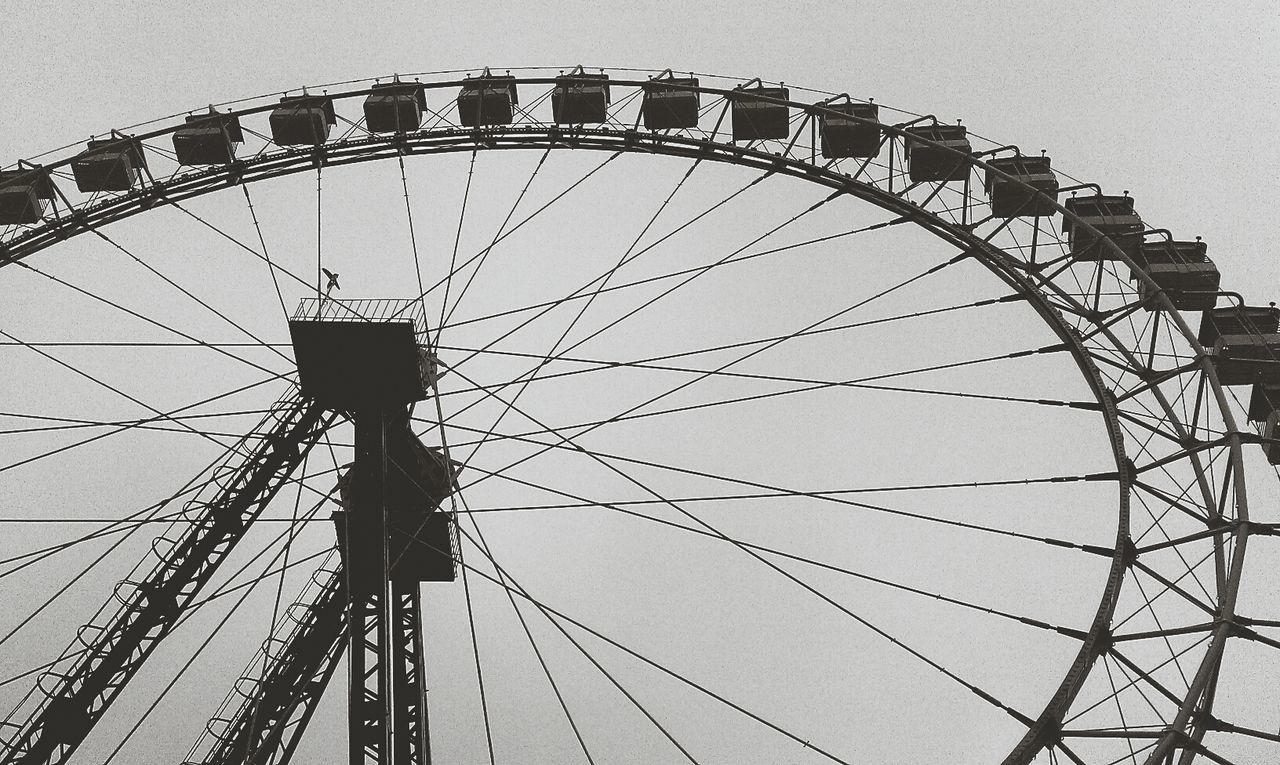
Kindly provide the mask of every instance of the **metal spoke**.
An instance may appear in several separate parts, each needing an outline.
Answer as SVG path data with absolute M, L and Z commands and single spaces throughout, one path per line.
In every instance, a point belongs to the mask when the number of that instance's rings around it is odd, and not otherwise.
M 19 263 L 22 267 L 88 297 L 146 322 L 163 330 L 170 332 L 236 361 L 268 374 L 278 374 L 272 370 L 232 353 L 224 348 L 210 345 L 201 341 L 197 338 L 144 315 L 115 302 L 105 298 L 25 263 Z M 23 345 L 20 340 L 7 333 L 3 333 L 13 341 Z M 38 348 L 27 346 L 42 353 Z
M 458 562 L 462 570 L 462 577 L 468 624 L 468 632 L 470 639 L 484 725 L 488 758 L 491 764 L 495 763 L 495 757 L 491 724 L 476 630 L 474 613 L 467 572 L 471 567 L 466 564 L 461 547 L 459 547 L 458 556 Z
M 268 271 L 281 308 L 282 314 L 287 320 L 289 314 L 276 273 L 276 267 L 271 261 L 265 238 L 250 195 L 248 185 L 240 185 L 261 247 L 263 257 L 268 265 Z
M 508 233 L 506 228 L 550 154 L 552 148 L 548 147 L 544 152 L 503 220 L 496 231 L 490 244 L 479 253 L 479 260 L 462 287 L 453 305 L 440 323 L 441 327 L 447 323 L 458 306 L 496 245 L 505 238 L 503 233 Z M 425 299 L 425 290 L 419 299 Z M 618 155 L 610 155 L 609 161 Z M 449 288 L 446 281 L 446 295 Z M 453 274 L 452 268 L 450 274 L 450 281 Z
M 254 341 L 256 346 L 270 350 L 277 356 L 287 362 L 291 362 L 290 358 L 275 347 L 266 343 L 243 326 L 192 293 L 156 269 L 134 253 L 100 231 L 95 229 L 93 233 L 124 254 L 161 280 L 168 284 Z
M 575 445 L 571 438 L 562 434 L 561 429 L 551 428 L 517 408 L 517 412 L 532 421 L 558 440 L 551 443 L 533 442 L 542 447 L 534 453 L 493 471 L 485 471 L 482 477 L 461 486 L 465 490 L 495 476 L 506 477 L 511 469 L 555 448 L 564 448 L 605 461 L 633 462 L 652 467 L 669 467 L 674 471 L 697 477 L 708 478 L 738 485 L 797 496 L 809 497 L 842 505 L 857 507 L 877 512 L 960 528 L 1046 544 L 1053 546 L 1073 548 L 1108 556 L 1112 554 L 1111 550 L 1054 539 L 964 522 L 939 518 L 860 502 L 826 494 L 783 488 L 766 483 L 644 461 L 592 451 Z M 589 428 L 572 436 L 577 438 L 594 428 Z M 483 441 L 494 439 L 491 434 Z M 666 503 L 665 498 L 657 498 Z
M 130 729 L 124 734 L 120 741 L 104 761 L 104 765 L 113 761 L 195 662 L 203 653 L 253 592 L 257 586 L 267 579 L 263 576 L 259 576 L 244 591 L 212 629 L 170 681 L 168 681 Z M 289 546 L 288 541 L 269 560 L 267 566 L 275 565 L 277 559 L 284 555 Z M 286 529 L 285 533 L 291 540 L 293 529 Z M 319 508 L 318 504 L 309 514 L 313 514 Z
M 799 586 L 884 639 L 973 693 L 983 700 L 1029 726 L 1032 721 L 978 686 L 968 681 L 863 617 L 761 555 L 760 553 L 741 544 L 682 506 L 667 499 L 645 484 L 606 460 L 597 457 L 589 451 L 577 447 L 579 451 L 591 457 L 600 464 L 643 491 L 660 500 L 666 505 L 717 537 L 729 543 L 788 580 Z M 540 426 L 547 427 L 521 410 L 515 410 Z M 571 438 L 557 434 L 561 441 L 577 446 Z
M 446 312 L 449 302 L 449 294 L 452 283 L 452 277 L 457 271 L 457 256 L 473 179 L 477 152 L 473 150 L 470 159 L 465 187 L 463 192 L 458 221 L 455 231 L 455 237 L 451 253 L 448 273 L 450 278 L 446 281 L 437 328 L 437 333 L 443 332 L 446 321 Z M 438 348 L 440 344 L 438 334 L 432 346 Z M 423 300 L 425 298 L 425 290 L 419 290 L 424 292 Z
M 286 375 L 274 374 L 270 377 L 232 390 L 165 412 L 157 412 L 154 417 L 136 421 L 129 421 L 110 430 L 61 447 L 56 448 L 28 458 L 0 466 L 0 472 L 2 472 L 94 442 L 118 433 L 124 432 L 158 420 L 167 420 L 175 422 L 181 426 L 183 430 L 207 437 L 205 433 L 197 430 L 173 417 L 184 411 L 253 389 L 286 377 Z M 222 446 L 216 439 L 210 439 Z M 7 334 L 0 330 L 0 334 Z
M 540 666 L 575 737 L 589 764 L 594 765 L 595 761 L 589 749 L 561 691 L 553 676 L 542 652 L 534 638 L 523 613 L 520 609 L 510 586 L 506 586 L 502 571 L 494 568 L 500 582 L 504 582 L 504 592 L 538 661 Z M 470 518 L 477 538 L 484 546 L 482 553 L 486 559 L 493 560 L 493 554 L 483 537 L 477 521 L 470 508 L 466 507 L 465 498 L 463 502 L 465 515 Z
M 611 270 L 605 276 L 583 304 L 568 325 L 559 335 L 548 352 L 540 358 L 538 364 L 525 373 L 519 389 L 513 394 L 507 407 L 499 414 L 490 427 L 490 431 L 495 430 L 508 413 L 510 408 L 535 378 L 546 362 L 559 351 L 561 346 L 598 296 L 600 292 L 617 272 L 632 256 L 639 243 L 699 165 L 701 161 L 695 161 L 651 216 Z M 567 353 L 598 334 L 598 331 L 587 338 L 566 348 Z M 478 445 L 470 453 L 474 455 Z
M 1051 624 L 943 594 L 914 587 L 882 577 L 820 561 L 811 557 L 788 552 L 772 547 L 733 538 L 728 540 L 735 546 L 740 546 L 773 556 L 880 585 L 896 590 L 926 597 L 950 604 L 1078 639 L 1084 634 L 1078 630 Z M 498 473 L 491 473 L 473 465 L 470 469 L 526 487 L 576 500 L 573 504 L 566 504 L 489 509 L 476 509 L 466 508 L 463 512 L 472 516 L 488 512 L 518 510 L 582 508 L 608 509 L 624 515 L 698 536 L 724 541 L 725 538 L 703 529 L 652 516 L 629 508 L 634 506 L 673 503 L 684 504 L 691 501 L 686 498 L 672 498 L 631 501 L 616 501 L 590 500 L 564 490 Z M 761 495 L 744 495 L 749 497 L 770 496 L 798 496 L 793 494 L 776 493 Z

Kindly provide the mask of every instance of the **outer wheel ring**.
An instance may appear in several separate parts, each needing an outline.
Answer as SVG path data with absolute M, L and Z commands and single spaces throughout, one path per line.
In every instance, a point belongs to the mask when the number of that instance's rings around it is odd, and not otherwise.
M 220 190 L 239 183 L 251 183 L 329 165 L 341 165 L 399 156 L 492 149 L 565 148 L 661 154 L 725 162 L 800 178 L 871 203 L 925 229 L 983 263 L 996 276 L 1023 294 L 1072 354 L 1097 399 L 1112 446 L 1120 492 L 1120 509 L 1110 571 L 1096 614 L 1077 655 L 1052 700 L 1029 724 L 1028 733 L 1004 762 L 1025 763 L 1059 740 L 1059 725 L 1104 646 L 1124 576 L 1131 563 L 1129 496 L 1134 478 L 1116 400 L 1079 328 L 1062 317 L 1066 295 L 1042 274 L 981 236 L 973 224 L 958 224 L 902 195 L 816 162 L 711 138 L 626 128 L 589 128 L 525 124 L 476 130 L 455 127 L 430 128 L 405 135 L 334 140 L 313 148 L 268 152 L 224 166 L 180 173 L 166 180 L 148 182 L 130 192 L 77 204 L 63 196 L 66 207 L 53 220 L 0 237 L 0 266 L 9 266 L 62 240 L 154 208 Z M 1183 704 L 1148 758 L 1154 763 L 1178 746 L 1192 753 L 1206 730 L 1191 719 L 1203 696 L 1208 693 L 1228 635 L 1243 564 L 1248 518 L 1240 436 L 1213 366 L 1169 298 L 1157 289 L 1155 299 L 1197 358 L 1197 365 L 1187 373 L 1201 375 L 1227 434 L 1216 447 L 1228 450 L 1233 473 L 1230 502 L 1237 523 L 1230 535 L 1235 547 L 1227 577 L 1220 581 L 1219 622 Z M 1215 489 L 1207 485 L 1197 449 L 1185 455 L 1209 501 Z M 1118 339 L 1108 331 L 1105 316 L 1088 317 L 1088 307 L 1079 306 L 1081 315 L 1098 329 L 1094 338 Z M 787 101 L 788 106 L 810 115 L 835 114 L 825 106 Z M 1178 428 L 1176 411 L 1157 386 L 1149 390 Z M 144 142 L 172 134 L 180 121 L 134 137 Z M 552 85 L 554 77 L 517 77 L 518 86 Z M 429 91 L 461 87 L 463 79 L 423 83 Z M 271 109 L 270 103 L 230 112 L 244 119 Z M 906 135 L 903 126 L 881 126 L 891 143 Z M 699 88 L 702 94 L 716 98 L 729 97 L 731 89 Z M 368 87 L 334 94 L 335 100 L 365 96 Z M 1093 229 L 1055 202 L 1055 210 L 1089 231 Z M 644 80 L 614 79 L 613 87 L 639 88 Z M 1008 178 L 981 158 L 972 158 L 975 167 Z M 1127 255 L 1108 242 L 1119 264 L 1135 267 Z M 43 168 L 55 172 L 72 162 L 69 155 Z M 1152 289 L 1157 286 L 1144 274 L 1139 277 Z

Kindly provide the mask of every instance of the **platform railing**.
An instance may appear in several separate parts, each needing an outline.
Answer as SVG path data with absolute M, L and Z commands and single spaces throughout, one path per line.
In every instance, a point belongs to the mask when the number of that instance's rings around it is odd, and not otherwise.
M 412 323 L 416 335 L 426 334 L 426 320 L 421 301 L 414 299 L 337 299 L 325 297 L 302 298 L 291 319 L 299 321 L 355 322 L 397 322 Z

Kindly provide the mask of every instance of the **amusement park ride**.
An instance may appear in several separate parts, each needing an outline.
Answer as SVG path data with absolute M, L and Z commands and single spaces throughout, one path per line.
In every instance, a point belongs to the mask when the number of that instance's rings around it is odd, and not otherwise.
M 496 74 L 373 83 L 334 95 L 310 93 L 188 116 L 135 135 L 115 132 L 54 163 L 22 163 L 0 172 L 0 266 L 18 265 L 43 248 L 136 214 L 206 193 L 315 167 L 454 150 L 553 147 L 661 154 L 748 166 L 817 183 L 833 194 L 859 197 L 892 212 L 894 223 L 918 224 L 982 263 L 1027 299 L 1083 369 L 1114 445 L 1115 469 L 1099 479 L 1116 482 L 1124 499 L 1114 547 L 1079 549 L 1108 559 L 1110 567 L 1093 622 L 1065 632 L 1080 645 L 1052 698 L 1033 712 L 1010 709 L 973 684 L 965 687 L 1018 719 L 1026 731 L 1004 762 L 1094 762 L 1081 748 L 1108 737 L 1141 743 L 1143 762 L 1228 762 L 1209 732 L 1277 743 L 1279 736 L 1214 716 L 1214 691 L 1226 641 L 1245 640 L 1280 649 L 1274 622 L 1234 612 L 1246 539 L 1276 530 L 1247 516 L 1240 452 L 1260 444 L 1269 464 L 1280 464 L 1280 311 L 1249 305 L 1220 289 L 1220 275 L 1204 244 L 1146 226 L 1128 195 L 1105 194 L 1096 185 L 1061 183 L 1047 156 L 1026 156 L 1012 146 L 976 151 L 965 128 L 924 117 L 882 124 L 880 106 L 839 95 L 804 103 L 792 99 L 791 89 L 754 80 L 728 88 L 665 72 L 640 79 L 577 68 L 566 74 Z M 330 287 L 300 301 L 289 322 L 298 383 L 246 437 L 247 449 L 219 463 L 208 491 L 184 507 L 184 532 L 116 591 L 114 603 L 80 629 L 72 646 L 0 728 L 0 762 L 10 765 L 75 761 L 73 754 L 334 422 L 354 424 L 355 456 L 338 480 L 337 561 L 317 575 L 306 610 L 273 640 L 257 680 L 220 713 L 188 763 L 288 763 L 328 685 L 346 661 L 349 762 L 406 765 L 431 763 L 419 584 L 455 581 L 460 543 L 451 500 L 467 470 L 443 448 L 425 446 L 409 426 L 415 403 L 436 403 L 437 359 L 420 301 L 413 299 L 342 300 L 332 296 L 338 276 L 329 272 Z M 1198 670 L 1183 689 L 1160 684 L 1111 629 L 1124 577 L 1137 568 L 1179 590 L 1176 575 L 1148 566 L 1129 526 L 1127 498 L 1153 468 L 1184 468 L 1191 492 L 1161 494 L 1201 524 L 1166 544 L 1201 544 L 1219 559 L 1217 587 L 1204 619 L 1167 628 L 1207 635 Z M 1102 656 L 1126 663 L 1170 709 L 1162 727 L 1073 730 L 1065 721 Z M 1168 434 L 1172 451 L 1152 457 L 1127 451 L 1121 433 L 1128 406 L 1139 400 L 1162 417 L 1150 427 Z M 1230 385 L 1248 388 L 1251 429 L 1235 427 L 1224 393 Z M 332 130 L 353 98 L 364 103 L 360 133 L 333 138 Z M 1122 318 L 1158 314 L 1157 329 L 1130 339 L 1111 331 Z M 522 108 L 518 90 L 549 89 L 550 119 Z M 1013 224 L 1029 226 L 1031 245 L 1014 252 L 996 245 Z M 1204 465 L 1218 451 L 1235 477 L 1210 486 Z M 637 95 L 639 108 L 624 122 L 613 108 L 620 90 Z M 1171 387 L 1197 391 L 1193 414 L 1167 400 Z M 252 125 L 270 132 L 261 151 L 240 154 Z M 1155 348 L 1171 338 L 1191 349 L 1168 365 Z M 962 202 L 940 211 L 943 190 L 961 188 Z M 1064 289 L 1065 276 L 1095 273 L 1079 288 Z M 1060 238 L 1051 241 L 1045 222 L 1061 215 Z M 439 113 L 427 107 L 441 91 L 451 94 Z M 173 169 L 157 171 L 157 145 Z M 1194 333 L 1181 316 L 1202 313 Z

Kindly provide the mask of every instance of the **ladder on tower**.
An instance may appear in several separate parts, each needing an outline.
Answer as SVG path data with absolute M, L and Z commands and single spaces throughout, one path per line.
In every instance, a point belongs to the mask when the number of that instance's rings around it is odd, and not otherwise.
M 212 469 L 212 479 L 183 508 L 178 518 L 151 546 L 148 553 L 127 578 L 117 584 L 110 599 L 91 620 L 77 631 L 76 638 L 4 720 L 0 751 L 2 765 L 52 765 L 66 761 L 176 623 L 202 586 L 206 584 L 255 520 L 301 464 L 310 449 L 337 417 L 293 388 L 275 403 L 252 431 L 235 443 Z

